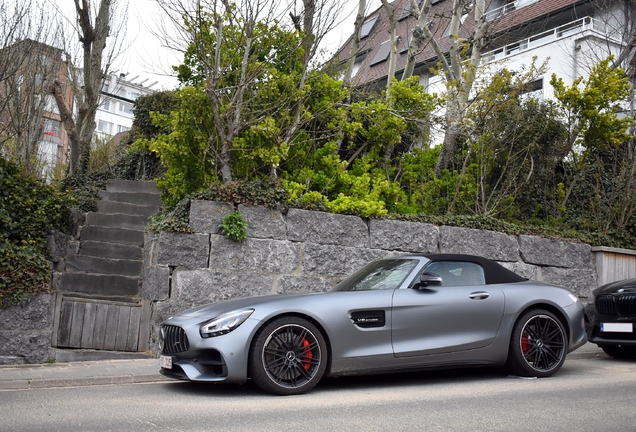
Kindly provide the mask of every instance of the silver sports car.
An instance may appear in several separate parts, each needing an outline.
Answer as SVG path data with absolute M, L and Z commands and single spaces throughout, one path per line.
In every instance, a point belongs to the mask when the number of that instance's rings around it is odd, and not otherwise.
M 199 307 L 169 318 L 160 326 L 160 372 L 168 377 L 196 381 L 243 383 L 249 378 L 265 391 L 283 395 L 301 394 L 314 387 L 322 377 L 414 369 L 488 365 L 505 365 L 511 373 L 521 376 L 547 377 L 559 370 L 567 354 L 585 343 L 584 307 L 572 293 L 563 288 L 527 280 L 492 261 L 477 256 L 439 254 L 435 255 L 409 255 L 384 259 L 372 262 L 325 293 L 264 296 L 231 300 Z

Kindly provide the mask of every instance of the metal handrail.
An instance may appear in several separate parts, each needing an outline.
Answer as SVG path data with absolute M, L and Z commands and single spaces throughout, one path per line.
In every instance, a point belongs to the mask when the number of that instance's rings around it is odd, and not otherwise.
M 508 3 L 502 6 L 492 10 L 486 13 L 486 21 L 492 21 L 498 18 L 530 5 L 535 3 L 539 0 L 518 0 L 512 3 Z
M 482 59 L 486 59 L 490 61 L 498 60 L 502 58 L 507 57 L 537 46 L 568 36 L 581 31 L 595 29 L 595 20 L 591 17 L 584 17 L 545 32 L 540 33 L 482 54 Z M 606 35 L 607 37 L 620 43 L 621 41 Z M 600 31 L 598 23 L 595 30 Z

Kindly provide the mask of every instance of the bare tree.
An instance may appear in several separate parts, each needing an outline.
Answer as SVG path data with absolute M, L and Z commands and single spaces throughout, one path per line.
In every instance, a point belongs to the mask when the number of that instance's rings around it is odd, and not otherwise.
M 44 130 L 47 126 L 47 117 L 51 116 L 54 106 L 46 95 L 46 88 L 54 79 L 60 68 L 61 50 L 53 47 L 57 41 L 57 31 L 52 11 L 48 8 L 32 1 L 0 4 L 0 96 L 0 152 L 6 157 L 12 158 L 29 174 L 40 175 L 42 167 L 46 162 L 42 151 L 51 151 L 41 147 Z
M 343 84 L 349 87 L 352 76 L 356 58 L 360 44 L 360 33 L 366 14 L 366 9 L 367 5 L 366 0 L 359 0 L 357 13 L 354 25 L 354 31 L 350 47 L 343 79 Z
M 115 40 L 126 22 L 122 19 L 117 27 L 113 29 L 113 16 L 116 0 L 100 0 L 98 4 L 89 0 L 74 0 L 76 23 L 72 30 L 79 36 L 80 48 L 79 62 L 70 55 L 67 60 L 68 82 L 60 78 L 56 79 L 51 87 L 51 91 L 59 108 L 60 115 L 68 136 L 70 149 L 70 173 L 89 167 L 90 145 L 96 127 L 95 118 L 103 83 L 112 62 L 120 47 Z M 72 86 L 75 106 L 69 103 L 64 96 L 67 85 Z M 75 51 L 72 46 L 67 45 L 64 51 L 71 52 Z M 107 39 L 111 38 L 110 48 L 107 48 Z M 65 40 L 75 40 L 67 36 Z M 80 69 L 76 64 L 82 64 Z
M 457 139 L 461 133 L 462 117 L 469 100 L 469 96 L 475 81 L 483 50 L 486 44 L 486 37 L 489 24 L 485 15 L 485 0 L 454 0 L 450 11 L 449 46 L 448 53 L 444 50 L 441 43 L 432 33 L 428 24 L 431 20 L 431 6 L 432 0 L 425 0 L 419 5 L 417 0 L 411 0 L 411 14 L 417 17 L 417 24 L 413 31 L 407 55 L 407 63 L 404 70 L 403 79 L 412 75 L 415 64 L 417 52 L 425 41 L 431 44 L 435 52 L 446 82 L 446 110 L 445 114 L 446 128 L 443 147 L 435 168 L 436 175 L 441 175 L 442 170 L 448 168 L 455 151 Z M 460 37 L 460 27 L 466 16 L 472 12 L 474 19 L 474 26 L 470 34 L 465 37 Z
M 396 63 L 397 59 L 397 49 L 398 39 L 396 30 L 397 22 L 394 8 L 392 4 L 389 4 L 387 0 L 382 0 L 382 4 L 387 14 L 389 28 L 388 28 L 390 37 L 389 42 L 390 46 L 389 61 L 389 65 L 387 78 L 386 101 L 391 101 L 390 96 L 392 83 L 395 76 Z

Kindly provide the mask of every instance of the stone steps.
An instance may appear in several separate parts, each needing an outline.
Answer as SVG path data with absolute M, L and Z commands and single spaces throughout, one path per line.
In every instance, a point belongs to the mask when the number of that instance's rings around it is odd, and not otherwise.
M 84 293 L 96 295 L 121 296 L 140 296 L 140 277 L 133 277 L 92 273 L 76 273 L 67 271 L 62 276 L 62 287 L 65 291 L 69 291 L 75 293 Z
M 134 245 L 123 244 L 86 240 L 81 243 L 81 245 L 78 244 L 79 251 L 79 255 L 106 258 L 134 260 L 141 260 L 143 256 L 143 250 L 140 246 Z
M 142 247 L 144 239 L 144 234 L 142 230 L 128 229 L 114 227 L 92 226 L 84 226 L 81 228 L 80 241 L 80 245 L 86 241 L 95 241 L 109 243 L 128 245 L 132 245 Z
M 159 194 L 151 194 L 143 192 L 112 192 L 108 191 L 100 191 L 99 194 L 100 198 L 104 201 L 118 202 L 146 206 L 153 206 L 160 207 L 161 203 L 160 196 Z
M 142 264 L 141 260 L 114 259 L 71 254 L 67 256 L 67 271 L 72 270 L 77 272 L 96 273 L 110 275 L 116 275 L 136 277 L 140 276 L 142 268 Z
M 63 291 L 91 295 L 98 295 L 103 298 L 140 297 L 140 284 L 143 261 L 144 229 L 149 217 L 157 212 L 161 207 L 160 194 L 154 182 L 150 181 L 132 182 L 134 181 L 112 180 L 106 185 L 106 190 L 99 192 L 101 199 L 97 204 L 98 211 L 87 213 L 84 224 L 79 231 L 79 239 L 71 244 L 66 259 L 66 272 L 62 275 L 61 286 Z
M 118 213 L 89 212 L 86 216 L 86 225 L 90 226 L 94 226 L 118 228 L 133 230 L 143 231 L 148 220 L 148 216 L 140 215 L 134 215 Z

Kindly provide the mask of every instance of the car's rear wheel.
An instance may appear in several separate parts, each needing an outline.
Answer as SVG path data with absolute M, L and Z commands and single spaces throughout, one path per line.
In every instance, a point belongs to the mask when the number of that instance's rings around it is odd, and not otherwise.
M 327 360 L 327 350 L 324 338 L 319 330 L 310 322 L 302 318 L 289 316 L 276 319 L 261 329 L 255 338 L 250 351 L 250 370 L 251 378 L 258 387 L 268 392 L 281 395 L 292 395 L 304 393 L 313 388 L 320 380 L 325 372 Z
M 605 353 L 614 358 L 623 359 L 627 359 L 636 357 L 636 346 L 611 345 L 601 345 L 600 347 Z
M 564 326 L 556 316 L 547 310 L 539 309 L 534 309 L 523 314 L 516 323 L 513 329 L 507 365 L 510 372 L 520 376 L 547 377 L 552 375 L 561 368 L 567 353 L 567 336 Z

